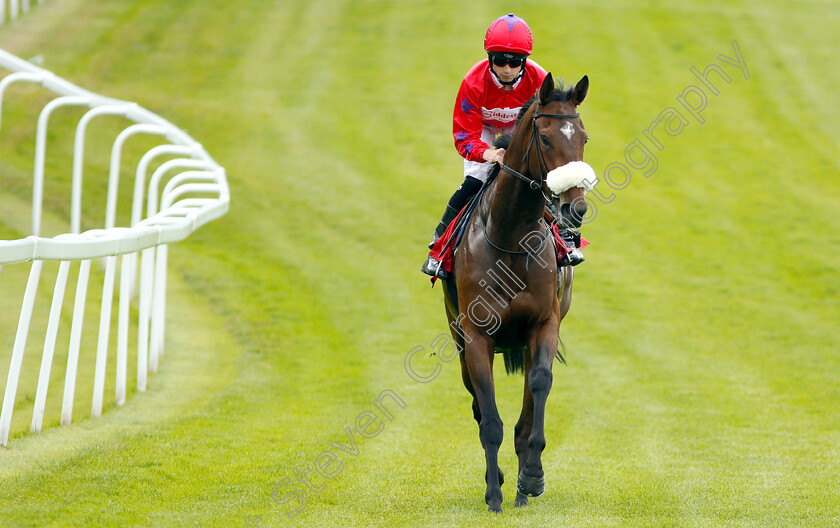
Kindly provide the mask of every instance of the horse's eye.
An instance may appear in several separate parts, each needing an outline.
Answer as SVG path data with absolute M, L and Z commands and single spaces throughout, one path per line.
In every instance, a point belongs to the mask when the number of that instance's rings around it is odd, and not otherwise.
M 550 143 L 548 138 L 544 135 L 540 135 L 540 139 L 544 146 L 550 146 Z
M 585 138 L 585 139 L 584 143 L 588 143 L 589 139 L 590 139 L 588 135 Z

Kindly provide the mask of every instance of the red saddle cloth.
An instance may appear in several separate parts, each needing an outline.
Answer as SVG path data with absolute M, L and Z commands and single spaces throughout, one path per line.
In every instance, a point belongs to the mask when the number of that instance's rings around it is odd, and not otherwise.
M 463 207 L 456 217 L 450 223 L 442 236 L 435 241 L 429 254 L 434 258 L 442 263 L 440 267 L 451 273 L 454 256 L 454 252 L 456 244 L 454 243 L 447 245 L 451 238 L 462 216 L 469 205 Z M 436 278 L 432 277 L 433 284 Z
M 452 220 L 444 233 L 433 245 L 429 255 L 441 262 L 441 267 L 448 272 L 452 274 L 454 256 L 454 252 L 457 244 L 455 242 L 448 244 L 457 228 L 460 218 L 468 207 L 466 205 L 459 213 L 454 220 Z M 559 227 L 553 223 L 549 223 L 550 229 L 554 238 L 558 265 L 570 251 L 560 237 L 559 232 Z M 579 250 L 589 245 L 589 242 L 581 237 L 581 244 Z M 433 285 L 437 277 L 432 277 Z

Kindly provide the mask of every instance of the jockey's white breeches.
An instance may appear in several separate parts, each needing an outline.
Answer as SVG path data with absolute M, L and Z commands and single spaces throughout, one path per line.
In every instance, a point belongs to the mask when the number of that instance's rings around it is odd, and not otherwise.
M 486 181 L 493 164 L 488 162 L 477 162 L 464 159 L 464 177 L 470 176 L 484 182 Z M 500 134 L 505 135 L 512 135 L 516 125 L 499 128 L 488 125 L 484 125 L 482 132 L 481 139 L 488 147 L 493 148 L 493 143 L 496 136 Z

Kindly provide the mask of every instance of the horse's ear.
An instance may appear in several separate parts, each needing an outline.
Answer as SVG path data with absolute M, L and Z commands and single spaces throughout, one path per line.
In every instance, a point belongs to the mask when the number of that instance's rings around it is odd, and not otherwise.
M 539 91 L 539 96 L 540 100 L 543 104 L 547 103 L 550 97 L 553 93 L 555 88 L 553 79 L 550 71 L 546 76 Z
M 575 86 L 573 95 L 574 103 L 577 106 L 581 104 L 584 100 L 588 92 L 589 84 L 588 76 L 584 75 L 580 81 Z

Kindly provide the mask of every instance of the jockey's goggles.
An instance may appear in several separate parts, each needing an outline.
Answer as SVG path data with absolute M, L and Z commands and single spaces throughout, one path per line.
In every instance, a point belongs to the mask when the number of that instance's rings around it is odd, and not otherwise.
M 522 66 L 524 62 L 525 58 L 521 56 L 518 56 L 510 54 L 491 54 L 490 59 L 495 66 L 502 67 L 509 65 L 513 68 L 518 68 Z

